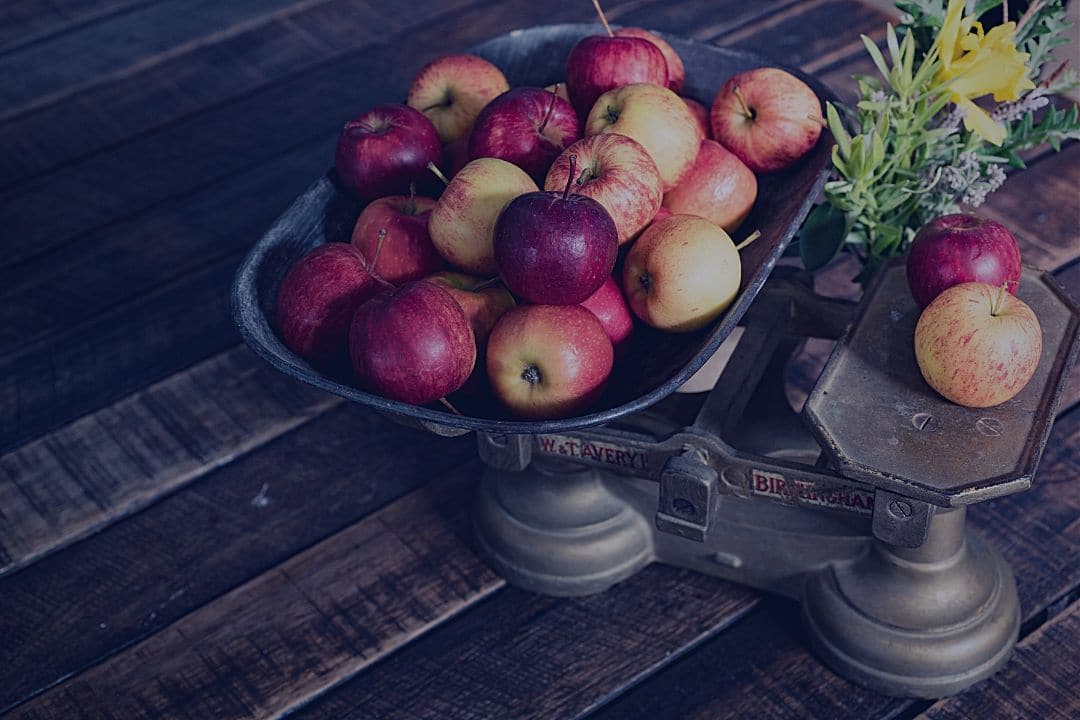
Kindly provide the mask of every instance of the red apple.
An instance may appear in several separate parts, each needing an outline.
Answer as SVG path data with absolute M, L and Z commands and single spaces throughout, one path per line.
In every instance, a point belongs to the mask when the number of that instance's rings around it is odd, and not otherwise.
M 475 340 L 468 320 L 462 308 L 442 286 L 425 281 L 413 281 L 394 289 L 386 290 L 360 306 L 353 317 L 349 337 L 350 356 L 357 376 L 364 386 L 389 398 L 413 404 L 424 404 L 435 401 L 460 388 L 472 373 L 476 357 Z
M 621 354 L 625 349 L 633 329 L 633 316 L 622 293 L 613 277 L 609 277 L 594 294 L 580 304 L 594 314 L 600 322 L 613 346 L 616 355 Z
M 482 158 L 469 163 L 450 181 L 434 207 L 429 223 L 430 234 L 437 251 L 454 266 L 473 274 L 488 276 L 496 274 L 492 236 L 497 217 L 510 200 L 524 193 L 537 191 L 536 183 L 522 170 L 509 162 L 494 158 Z
M 468 147 L 469 136 L 466 135 L 444 146 L 444 153 L 446 160 L 446 167 L 449 167 L 448 177 L 453 178 L 470 161 Z
M 936 297 L 921 314 L 915 330 L 915 354 L 921 373 L 929 385 L 946 399 L 964 406 L 979 408 L 995 406 L 1012 398 L 1024 388 L 1036 371 L 1042 352 L 1042 332 L 1038 319 L 1029 306 L 1003 289 L 986 283 L 968 282 L 949 287 Z
M 368 273 L 363 256 L 350 244 L 334 242 L 318 246 L 306 254 L 289 269 L 282 282 L 277 298 L 276 321 L 285 345 L 298 355 L 316 365 L 343 360 L 347 357 L 349 323 L 357 308 L 385 286 Z
M 822 130 L 822 114 L 821 103 L 811 88 L 793 75 L 776 68 L 759 68 L 734 75 L 726 82 L 715 97 L 711 111 L 711 123 L 714 137 L 756 173 L 767 173 L 782 170 L 794 164 L 814 147 Z
M 434 248 L 428 230 L 428 223 L 435 200 L 420 196 L 390 196 L 375 200 L 365 207 L 354 226 L 351 242 L 374 267 L 374 272 L 384 279 L 395 284 L 420 278 L 444 268 L 447 264 Z
M 579 194 L 571 194 L 569 182 L 563 192 L 537 192 L 524 194 L 512 200 L 500 214 L 495 226 L 493 240 L 495 261 L 500 275 L 508 288 L 518 296 L 534 303 L 556 305 L 580 303 L 596 291 L 612 271 L 618 250 L 618 235 L 615 223 L 602 205 L 592 198 Z M 574 176 L 572 155 L 570 177 Z
M 580 124 L 573 106 L 555 93 L 532 87 L 519 87 L 502 94 L 486 106 L 477 118 L 470 136 L 469 151 L 470 158 L 491 157 L 501 158 L 520 167 L 540 184 L 557 155 L 581 136 Z
M 668 217 L 671 217 L 673 214 L 670 210 L 662 206 L 658 210 L 651 223 L 655 223 Z
M 635 27 L 627 27 L 615 31 L 615 36 L 622 37 L 635 37 L 647 40 L 656 46 L 664 56 L 667 69 L 667 87 L 677 93 L 682 91 L 686 74 L 684 65 L 680 57 L 671 45 L 654 33 L 644 29 Z
M 697 127 L 700 139 L 711 139 L 712 135 L 709 117 L 709 111 L 700 103 L 690 98 L 683 97 L 683 100 L 689 109 Z
M 665 192 L 676 187 L 694 162 L 700 143 L 700 139 L 691 113 L 681 98 L 665 87 L 647 84 L 632 84 L 609 91 L 598 98 L 586 121 L 585 134 L 591 136 L 606 133 L 621 134 L 632 138 L 643 146 L 657 165 Z
M 365 201 L 388 195 L 408 192 L 411 184 L 430 185 L 430 175 L 426 167 L 428 163 L 436 163 L 441 159 L 442 148 L 434 127 L 425 116 L 407 105 L 380 105 L 346 123 L 337 143 L 335 162 L 338 175 L 343 185 Z
M 452 272 L 441 272 L 427 278 L 427 281 L 440 285 L 458 302 L 470 323 L 479 352 L 485 347 L 488 337 L 498 318 L 516 304 L 510 292 L 500 285 L 489 285 L 487 280 L 462 273 Z
M 727 232 L 734 232 L 750 212 L 757 195 L 757 181 L 754 173 L 733 154 L 716 142 L 708 139 L 702 141 L 695 163 L 677 187 L 666 194 L 662 204 L 674 214 L 689 214 L 701 216 L 720 226 Z
M 582 117 L 589 114 L 597 99 L 609 90 L 636 83 L 651 83 L 664 87 L 667 83 L 667 63 L 660 49 L 650 41 L 635 37 L 589 36 L 578 42 L 569 54 L 566 70 L 567 89 L 575 108 Z
M 921 228 L 912 242 L 906 264 L 907 278 L 913 297 L 920 308 L 926 307 L 933 299 L 950 286 L 966 282 L 984 282 L 996 287 L 1004 285 L 1008 291 L 1014 294 L 1018 291 L 1021 277 L 1021 258 L 1017 242 L 1008 229 L 999 223 L 967 214 L 951 214 L 934 219 Z
M 741 279 L 741 263 L 738 251 L 725 231 L 705 218 L 689 215 L 674 215 L 649 226 L 631 248 L 623 268 L 623 284 L 631 307 L 637 316 L 651 326 L 667 331 L 684 332 L 701 328 L 717 317 L 730 305 L 738 291 Z
M 579 305 L 526 305 L 512 309 L 500 318 L 490 336 L 486 359 L 488 377 L 497 399 L 516 415 L 538 419 L 566 417 L 586 409 L 598 398 L 612 369 L 613 353 L 611 343 L 600 322 L 592 313 Z
M 451 143 L 467 135 L 480 111 L 493 99 L 509 89 L 506 78 L 497 66 L 479 57 L 471 55 L 449 55 L 437 58 L 423 67 L 413 80 L 408 93 L 408 105 L 424 113 L 433 123 L 442 142 Z
M 619 244 L 627 243 L 652 220 L 661 205 L 662 197 L 662 181 L 655 163 L 642 146 L 630 137 L 614 134 L 600 134 L 578 141 L 562 153 L 551 166 L 544 184 L 546 190 L 553 191 L 565 188 L 568 181 L 573 180 L 573 192 L 593 198 L 607 210 L 617 227 Z M 577 178 L 570 178 L 571 155 L 576 156 Z

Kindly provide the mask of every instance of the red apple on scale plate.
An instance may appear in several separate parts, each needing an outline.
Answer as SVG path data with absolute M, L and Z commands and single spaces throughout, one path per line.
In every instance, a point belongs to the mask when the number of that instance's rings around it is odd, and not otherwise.
M 673 215 L 650 226 L 633 245 L 623 267 L 623 284 L 631 307 L 637 316 L 653 327 L 672 332 L 687 332 L 703 327 L 720 315 L 733 301 L 739 289 L 741 278 L 741 262 L 738 250 L 756 238 L 756 233 L 737 247 L 722 228 L 701 217 L 689 215 Z
M 676 187 L 694 162 L 701 141 L 692 116 L 683 99 L 665 87 L 648 84 L 632 84 L 612 90 L 600 96 L 589 115 L 585 127 L 586 136 L 611 133 L 628 136 L 644 147 L 657 166 L 666 192 Z
M 1011 399 L 1025 387 L 1037 369 L 1042 351 L 1042 332 L 1038 319 L 1029 306 L 999 286 L 972 282 L 952 286 L 940 293 L 922 313 L 917 324 L 914 337 L 916 358 L 923 377 L 932 388 L 948 400 L 964 406 L 978 408 L 995 406 Z
M 563 190 L 572 180 L 571 190 L 575 193 L 593 198 L 606 209 L 617 227 L 619 244 L 623 244 L 629 241 L 654 218 L 661 206 L 662 196 L 662 181 L 655 163 L 643 147 L 633 139 L 626 136 L 611 133 L 592 136 L 574 143 L 557 158 L 548 172 L 543 188 L 549 191 Z M 576 157 L 576 177 L 571 177 L 571 155 Z
M 999 223 L 968 214 L 951 214 L 934 219 L 922 227 L 913 240 L 906 263 L 907 278 L 913 297 L 920 308 L 924 308 L 947 287 L 966 282 L 981 282 L 1004 287 L 1013 295 L 1018 291 L 1021 277 L 1021 259 L 1018 244 L 1009 230 Z
M 290 268 L 283 280 L 278 293 L 276 312 L 277 325 L 285 345 L 298 355 L 315 364 L 329 363 L 347 358 L 349 324 L 357 308 L 386 286 L 369 273 L 363 255 L 350 244 L 336 242 L 318 246 L 306 254 Z
M 434 248 L 428 230 L 428 223 L 435 201 L 429 197 L 413 196 L 391 196 L 378 199 L 368 204 L 361 213 L 354 227 L 351 242 L 368 260 L 378 257 L 374 262 L 374 272 L 384 279 L 395 284 L 421 278 L 444 268 L 447 264 Z
M 437 251 L 451 264 L 472 274 L 490 276 L 496 274 L 496 268 L 492 240 L 495 223 L 500 213 L 509 201 L 521 194 L 538 191 L 536 183 L 522 170 L 509 162 L 494 158 L 481 158 L 468 163 L 448 184 L 434 207 L 429 223 L 430 234 Z
M 461 387 L 472 373 L 476 357 L 476 347 L 469 321 L 459 304 L 443 287 L 427 281 L 414 281 L 397 288 L 384 291 L 359 307 L 352 320 L 349 337 L 350 355 L 356 375 L 364 386 L 386 397 L 413 404 L 426 404 L 440 399 Z
M 573 106 L 555 93 L 538 88 L 519 87 L 502 94 L 486 106 L 477 118 L 470 135 L 469 154 L 471 158 L 494 157 L 508 161 L 522 168 L 539 184 L 558 155 L 581 136 L 580 124 Z
M 424 113 L 433 123 L 443 143 L 452 143 L 467 135 L 479 113 L 492 99 L 509 90 L 508 82 L 502 72 L 493 64 L 479 57 L 471 55 L 448 55 L 436 59 L 424 66 L 413 80 L 408 93 L 408 105 Z
M 430 183 L 427 164 L 439 162 L 442 155 L 442 147 L 434 127 L 424 115 L 408 106 L 391 104 L 378 106 L 348 122 L 340 134 L 335 153 L 335 164 L 338 176 L 344 186 L 366 202 L 387 195 L 407 193 L 411 185 L 416 184 L 422 187 Z
M 757 196 L 757 181 L 754 173 L 733 154 L 716 142 L 708 139 L 702 141 L 696 160 L 679 185 L 664 196 L 662 204 L 674 214 L 692 214 L 706 218 L 730 233 L 738 228 L 749 213 Z
M 609 277 L 594 294 L 580 304 L 592 312 L 600 322 L 612 343 L 616 356 L 625 350 L 633 329 L 633 316 L 621 291 L 613 277 Z
M 632 27 L 628 27 L 615 30 L 614 35 L 618 37 L 637 37 L 648 41 L 655 45 L 664 56 L 667 68 L 667 87 L 677 93 L 681 92 L 685 82 L 686 72 L 681 58 L 671 45 L 656 34 L 642 28 Z
M 578 305 L 525 305 L 512 309 L 501 317 L 490 335 L 486 361 L 489 381 L 498 400 L 517 416 L 536 419 L 568 417 L 589 407 L 600 395 L 613 366 L 613 347 L 599 320 L 588 310 Z
M 666 87 L 668 80 L 668 65 L 663 53 L 656 44 L 640 37 L 616 36 L 609 27 L 598 3 L 594 0 L 594 5 L 606 31 L 606 35 L 588 36 L 577 43 L 572 49 L 567 60 L 566 73 L 567 90 L 574 106 L 581 117 L 586 117 L 599 97 L 609 90 L 633 83 L 651 83 Z
M 563 192 L 532 192 L 514 198 L 499 215 L 493 234 L 494 257 L 498 271 L 506 285 L 515 295 L 534 303 L 554 305 L 575 304 L 582 302 L 596 291 L 612 271 L 618 250 L 618 233 L 615 223 L 601 204 L 592 198 L 571 192 L 576 160 L 571 154 L 569 178 Z
M 711 124 L 714 138 L 733 153 L 755 173 L 768 173 L 782 170 L 794 164 L 814 147 L 822 130 L 822 110 L 820 101 L 810 87 L 789 73 L 777 68 L 759 68 L 734 75 L 727 80 L 715 97 L 711 110 Z

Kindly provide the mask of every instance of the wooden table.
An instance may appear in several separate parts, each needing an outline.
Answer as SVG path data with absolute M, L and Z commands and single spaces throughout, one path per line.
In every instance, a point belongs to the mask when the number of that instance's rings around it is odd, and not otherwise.
M 291 200 L 328 165 L 341 121 L 377 101 L 399 97 L 421 62 L 519 26 L 591 19 L 590 3 L 511 0 L 21 0 L 0 5 L 0 463 L 0 710 L 5 718 L 452 718 L 906 718 L 1077 717 L 1080 567 L 1080 386 L 1073 377 L 1033 490 L 973 508 L 973 524 L 1002 550 L 1017 572 L 1024 620 L 1020 649 L 1005 671 L 958 697 L 933 704 L 885 698 L 840 680 L 806 652 L 793 606 L 713 578 L 655 565 L 601 595 L 573 600 L 534 596 L 507 586 L 471 550 L 465 514 L 479 466 L 471 438 L 441 439 L 404 428 L 274 373 L 241 345 L 228 317 L 227 288 L 242 254 Z M 850 73 L 869 69 L 858 33 L 882 38 L 886 17 L 860 1 L 608 0 L 610 19 L 762 52 L 819 74 L 839 91 L 851 93 Z M 1041 156 L 983 209 L 1016 231 L 1027 261 L 1050 270 L 1080 295 L 1080 147 Z M 822 286 L 850 294 L 849 265 L 822 274 Z

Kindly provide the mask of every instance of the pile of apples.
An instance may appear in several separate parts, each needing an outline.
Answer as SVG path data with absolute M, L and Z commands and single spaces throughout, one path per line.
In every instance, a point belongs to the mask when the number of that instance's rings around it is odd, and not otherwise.
M 389 398 L 415 404 L 447 401 L 448 394 L 475 395 L 489 386 L 496 399 L 515 416 L 540 419 L 573 416 L 597 400 L 638 319 L 664 331 L 687 332 L 704 327 L 731 305 L 741 282 L 740 248 L 758 236 L 755 232 L 737 246 L 730 237 L 747 217 L 757 197 L 757 175 L 788 168 L 814 147 L 822 130 L 820 101 L 806 84 L 782 70 L 762 67 L 726 79 L 709 110 L 678 94 L 685 81 L 684 65 L 671 45 L 644 29 L 610 29 L 597 5 L 606 33 L 579 40 L 568 57 L 564 84 L 510 88 L 500 69 L 472 55 L 443 56 L 422 67 L 409 88 L 407 104 L 379 105 L 344 125 L 334 159 L 339 183 L 366 204 L 348 242 L 317 246 L 290 269 L 279 291 L 277 322 L 284 344 L 316 366 L 348 358 L 361 386 Z
M 1034 311 L 1015 295 L 1020 285 L 1022 268 L 1019 247 L 1012 233 L 1000 223 L 968 214 L 952 214 L 936 218 L 922 227 L 914 239 L 906 263 L 907 282 L 921 312 L 914 335 L 916 359 L 925 381 L 944 398 L 966 407 L 980 408 L 995 406 L 1014 398 L 1027 384 L 1037 369 L 1042 353 L 1042 330 Z

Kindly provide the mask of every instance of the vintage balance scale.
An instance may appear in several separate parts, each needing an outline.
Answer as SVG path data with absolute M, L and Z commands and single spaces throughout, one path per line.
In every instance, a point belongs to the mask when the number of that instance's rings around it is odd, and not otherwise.
M 271 327 L 277 287 L 290 264 L 316 243 L 347 239 L 359 208 L 326 177 L 315 183 L 255 246 L 239 270 L 233 290 L 234 317 L 246 341 L 269 363 L 301 380 L 443 436 L 477 431 L 479 455 L 489 467 L 479 485 L 474 515 L 477 548 L 492 566 L 514 585 L 549 595 L 579 595 L 599 592 L 654 561 L 678 565 L 797 599 L 812 647 L 838 673 L 893 696 L 940 697 L 958 692 L 1002 667 L 1016 643 L 1021 615 L 1012 571 L 999 553 L 965 528 L 965 506 L 1030 488 L 1066 375 L 1077 351 L 1080 311 L 1047 274 L 1026 268 L 1019 293 L 1040 318 L 1044 335 L 1043 359 L 1022 394 L 999 407 L 978 411 L 951 405 L 925 386 L 914 360 L 912 337 L 918 315 L 900 263 L 886 266 L 858 305 L 814 295 L 810 277 L 775 266 L 808 211 L 827 173 L 830 146 L 825 140 L 793 170 L 761 179 L 758 204 L 744 225 L 762 229 L 763 238 L 743 252 L 743 285 L 730 311 L 705 332 L 687 337 L 640 331 L 627 356 L 618 361 L 607 395 L 593 414 L 558 421 L 526 422 L 502 418 L 490 408 L 462 416 L 398 403 L 357 390 L 347 379 L 318 373 L 284 347 Z M 547 85 L 559 79 L 568 49 L 600 26 L 562 25 L 516 31 L 472 49 L 501 67 L 512 85 Z M 668 37 L 688 67 L 688 95 L 704 100 L 731 73 L 773 62 L 748 54 Z M 784 368 L 808 336 L 839 341 L 799 415 L 791 408 L 784 391 Z M 714 389 L 696 396 L 672 396 L 738 328 L 742 332 Z M 791 69 L 827 100 L 832 94 L 816 80 Z

